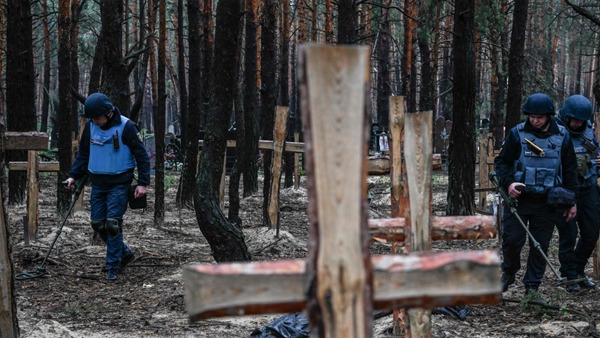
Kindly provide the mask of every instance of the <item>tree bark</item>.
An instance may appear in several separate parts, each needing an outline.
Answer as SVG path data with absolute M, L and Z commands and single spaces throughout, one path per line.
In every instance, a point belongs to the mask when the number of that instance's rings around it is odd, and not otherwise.
M 376 57 L 378 66 L 377 73 L 377 120 L 379 124 L 380 130 L 389 130 L 389 96 L 391 95 L 390 72 L 390 62 L 389 58 L 390 50 L 390 39 L 389 16 L 389 12 L 388 8 L 391 4 L 391 0 L 384 0 L 380 19 L 378 34 L 378 40 L 376 43 Z
M 277 3 L 273 0 L 268 0 L 263 3 L 261 34 L 261 115 L 263 128 L 262 137 L 263 140 L 273 140 L 274 114 L 277 101 L 278 88 L 276 80 L 277 64 L 277 57 L 276 53 L 277 47 L 276 39 L 277 21 Z M 264 176 L 263 195 L 263 225 L 270 227 L 268 213 L 268 205 L 270 198 L 270 193 L 271 175 L 270 170 L 272 162 L 272 152 L 264 152 L 263 159 Z
M 185 156 L 184 157 L 184 164 L 181 175 L 180 193 L 178 195 L 178 205 L 182 207 L 193 207 L 193 197 L 195 189 L 195 180 L 197 167 L 198 145 L 198 140 L 200 136 L 201 93 L 202 84 L 201 53 L 200 20 L 200 5 L 198 1 L 192 0 L 188 2 L 188 37 L 189 59 L 189 88 L 190 92 L 188 100 L 188 119 L 187 136 L 183 144 Z
M 71 24 L 70 1 L 59 1 L 59 49 L 58 53 L 59 67 L 58 73 L 59 83 L 59 105 L 57 117 L 59 130 L 58 151 L 58 158 L 60 165 L 60 171 L 57 178 L 57 196 L 58 212 L 62 217 L 67 210 L 70 199 L 70 193 L 59 183 L 68 178 L 68 173 L 71 167 L 72 155 L 72 146 L 71 142 L 72 138 L 72 118 L 71 114 L 72 104 L 71 81 L 72 72 L 71 51 L 70 45 L 71 41 L 69 34 L 71 30 Z
M 338 3 L 338 44 L 353 44 L 357 39 L 357 33 L 356 29 L 357 23 L 357 15 L 355 5 L 355 1 L 351 0 L 339 0 Z
M 475 84 L 474 17 L 474 3 L 470 0 L 459 0 L 455 1 L 454 32 L 453 44 L 454 48 L 454 80 L 455 84 L 453 92 L 454 111 L 453 124 L 460 126 L 460 133 L 456 132 L 451 133 L 450 137 L 448 171 L 449 181 L 448 194 L 447 215 L 472 215 L 474 210 L 475 166 L 475 130 L 476 126 L 475 115 L 475 108 L 476 88 Z
M 259 132 L 257 115 L 258 108 L 257 67 L 257 22 L 256 18 L 258 9 L 258 0 L 246 0 L 245 45 L 243 93 L 244 115 L 244 138 L 245 136 L 243 155 L 243 196 L 247 197 L 258 191 L 258 163 L 257 165 Z
M 288 1 L 281 1 L 281 15 L 283 19 L 281 21 L 281 39 L 280 68 L 280 105 L 290 107 L 290 112 L 287 123 L 287 141 L 293 141 L 293 132 L 290 132 L 293 128 L 292 124 L 294 112 L 290 106 L 289 84 L 290 46 L 290 7 Z M 284 155 L 284 161 L 285 165 L 284 169 L 285 173 L 284 188 L 290 187 L 294 184 L 293 180 L 294 170 L 294 154 L 287 151 Z M 330 14 L 326 17 L 330 20 Z M 333 29 L 330 33 L 333 34 Z
M 50 85 L 51 63 L 51 54 L 50 35 L 48 25 L 48 19 L 47 0 L 41 0 L 42 10 L 42 22 L 44 37 L 44 60 L 42 105 L 40 132 L 47 132 L 48 128 L 48 120 L 50 101 L 49 94 L 50 96 Z
M 165 141 L 164 135 L 166 135 L 166 120 L 166 61 L 166 0 L 159 0 L 159 34 L 158 51 L 157 74 L 157 108 L 154 112 L 154 129 L 156 154 L 155 169 L 155 198 L 154 221 L 159 228 L 164 224 L 165 208 L 164 168 Z
M 507 102 L 507 109 L 505 123 L 505 130 L 509 130 L 520 122 L 523 86 L 524 57 L 525 37 L 527 20 L 528 0 L 514 0 L 513 24 L 511 38 L 508 66 L 508 79 Z
M 239 1 L 219 1 L 217 7 L 215 47 L 214 71 L 211 82 L 211 103 L 209 107 L 206 124 L 205 141 L 200 161 L 200 170 L 197 177 L 196 190 L 194 194 L 194 205 L 199 228 L 211 247 L 214 259 L 218 262 L 233 261 L 245 261 L 251 258 L 245 243 L 243 233 L 237 228 L 227 221 L 219 206 L 219 188 L 223 165 L 222 160 L 226 150 L 226 138 L 232 106 L 234 100 L 237 77 L 237 68 L 236 63 L 240 9 Z
M 6 66 L 6 107 L 8 112 L 7 117 L 7 130 L 14 131 L 36 131 L 35 96 L 32 31 L 31 0 L 10 0 L 7 4 L 7 26 L 6 39 L 7 43 Z M 9 203 L 19 203 L 24 200 L 26 188 L 26 177 L 24 172 L 11 172 L 9 174 Z M 27 151 L 7 151 L 7 161 L 20 161 L 27 160 Z

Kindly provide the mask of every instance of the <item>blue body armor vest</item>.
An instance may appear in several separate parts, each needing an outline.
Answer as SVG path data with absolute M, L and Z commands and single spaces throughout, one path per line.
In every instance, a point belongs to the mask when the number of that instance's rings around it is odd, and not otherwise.
M 129 148 L 122 143 L 122 136 L 125 125 L 129 120 L 125 117 L 121 116 L 121 123 L 112 127 L 107 130 L 103 130 L 98 126 L 92 123 L 90 125 L 90 150 L 88 166 L 88 170 L 94 174 L 100 174 L 111 175 L 123 173 L 135 167 L 135 159 Z
M 594 160 L 597 153 L 597 146 L 590 141 L 594 139 L 594 135 L 590 126 L 586 126 L 586 128 L 582 135 L 571 135 L 575 153 L 577 158 L 578 176 L 578 187 L 590 187 L 596 185 L 597 176 L 596 167 Z M 592 147 L 592 149 L 587 149 Z
M 561 166 L 561 150 L 563 141 L 567 131 L 565 127 L 558 125 L 560 133 L 544 138 L 536 138 L 533 134 L 524 131 L 525 122 L 517 125 L 521 146 L 521 153 L 518 161 L 515 162 L 515 181 L 526 184 L 525 192 L 542 195 L 547 193 L 552 188 L 562 185 Z M 543 150 L 543 153 L 534 151 L 525 139 L 529 140 Z

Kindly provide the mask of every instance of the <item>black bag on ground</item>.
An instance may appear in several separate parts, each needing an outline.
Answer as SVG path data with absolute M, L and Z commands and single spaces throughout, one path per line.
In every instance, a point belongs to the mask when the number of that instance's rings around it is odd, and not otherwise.
M 137 185 L 132 185 L 129 187 L 128 196 L 128 203 L 130 208 L 133 209 L 142 209 L 147 207 L 147 195 L 145 195 L 139 198 L 135 198 L 135 192 Z

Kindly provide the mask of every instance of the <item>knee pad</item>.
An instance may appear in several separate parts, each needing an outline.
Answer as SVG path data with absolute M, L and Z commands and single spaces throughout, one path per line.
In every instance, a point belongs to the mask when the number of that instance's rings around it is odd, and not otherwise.
M 113 218 L 108 218 L 106 222 L 106 230 L 109 235 L 114 237 L 115 236 L 119 235 L 122 231 L 122 226 L 121 228 L 122 220 L 112 219 Z
M 105 234 L 107 232 L 106 225 L 106 221 L 91 221 L 91 225 L 93 229 L 97 232 L 101 234 Z

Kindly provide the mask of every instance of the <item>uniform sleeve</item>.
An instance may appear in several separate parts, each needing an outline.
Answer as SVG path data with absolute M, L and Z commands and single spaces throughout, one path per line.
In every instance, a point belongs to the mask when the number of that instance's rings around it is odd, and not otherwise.
M 78 152 L 74 162 L 69 172 L 69 176 L 77 180 L 82 177 L 83 177 L 87 170 L 89 158 L 90 146 L 90 122 L 88 121 L 85 126 L 80 139 Z
M 499 179 L 501 186 L 507 190 L 509 185 L 515 182 L 514 175 L 514 167 L 515 161 L 517 161 L 521 152 L 521 148 L 520 139 L 515 129 L 511 129 L 504 141 L 499 155 L 494 159 L 494 168 Z
M 122 141 L 124 145 L 128 146 L 135 158 L 138 171 L 138 185 L 147 186 L 150 184 L 150 167 L 149 158 L 144 144 L 143 143 L 136 124 L 129 120 L 126 124 L 123 132 Z
M 569 134 L 567 133 L 563 141 L 562 150 L 562 170 L 563 186 L 568 189 L 575 191 L 577 191 L 577 185 L 578 187 L 577 178 L 577 161 L 571 138 Z

